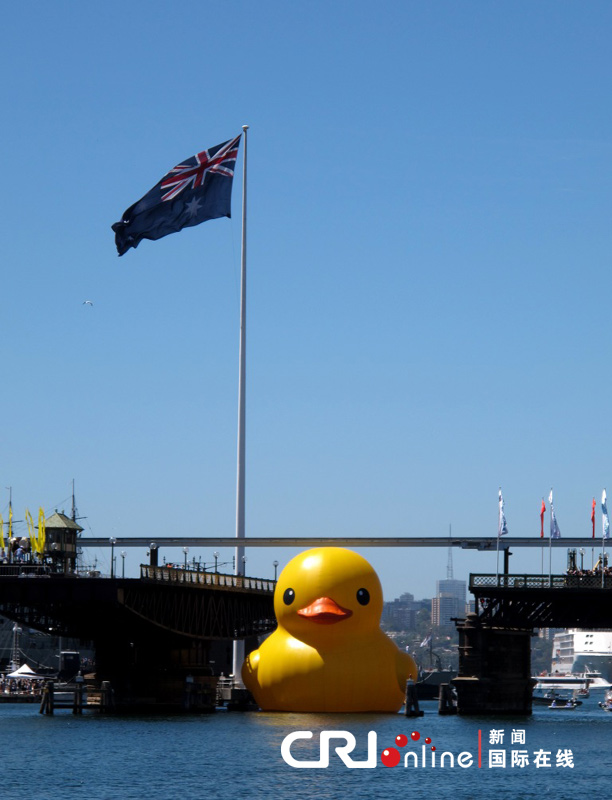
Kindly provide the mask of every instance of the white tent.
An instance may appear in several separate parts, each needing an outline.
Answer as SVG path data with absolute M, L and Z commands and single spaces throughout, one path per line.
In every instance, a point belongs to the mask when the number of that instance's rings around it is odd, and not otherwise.
M 27 664 L 24 664 L 16 670 L 10 673 L 6 676 L 7 678 L 36 679 L 40 679 L 43 677 L 36 674 Z

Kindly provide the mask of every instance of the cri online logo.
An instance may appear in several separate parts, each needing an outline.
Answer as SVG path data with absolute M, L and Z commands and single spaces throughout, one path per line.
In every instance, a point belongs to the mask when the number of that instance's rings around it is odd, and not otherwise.
M 349 757 L 357 744 L 354 735 L 347 731 L 321 731 L 319 739 L 319 760 L 302 760 L 295 758 L 291 751 L 292 744 L 299 740 L 308 740 L 313 738 L 312 731 L 295 731 L 284 738 L 281 747 L 281 754 L 285 762 L 293 768 L 316 768 L 321 769 L 329 767 L 330 753 L 330 741 L 342 739 L 344 743 L 332 748 L 345 766 L 352 769 L 359 768 L 374 768 L 378 767 L 377 752 L 377 734 L 373 731 L 368 732 L 367 759 L 360 762 Z M 409 750 L 404 753 L 404 767 L 436 767 L 436 749 L 430 737 L 425 737 L 420 749 L 420 753 L 416 750 Z M 417 743 L 421 738 L 419 731 L 413 731 L 410 735 L 410 740 L 406 735 L 400 734 L 394 738 L 396 747 L 387 747 L 381 753 L 380 760 L 383 765 L 390 768 L 398 765 L 402 757 L 398 748 L 404 748 L 411 741 Z M 475 760 L 470 752 L 461 752 L 456 759 L 457 765 L 463 768 L 471 767 Z M 452 752 L 442 752 L 440 758 L 439 767 L 455 767 L 455 757 Z
M 388 767 L 394 767 L 401 761 L 401 755 L 398 749 L 394 747 L 384 749 L 381 755 L 381 762 Z M 401 734 L 395 737 L 395 744 L 399 747 L 405 747 L 408 743 L 408 736 Z M 420 733 L 414 730 L 411 734 L 411 739 L 416 742 L 420 739 Z M 425 745 L 431 745 L 431 738 L 427 737 L 424 739 Z M 436 748 L 432 744 L 431 751 L 435 752 Z

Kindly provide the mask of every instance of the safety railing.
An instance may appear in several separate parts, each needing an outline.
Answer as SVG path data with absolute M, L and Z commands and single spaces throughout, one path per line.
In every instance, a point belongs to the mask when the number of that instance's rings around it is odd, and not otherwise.
M 0 564 L 0 577 L 29 577 L 44 576 L 48 577 L 51 573 L 51 569 L 47 566 L 43 565 L 29 564 Z
M 520 590 L 543 589 L 594 589 L 599 588 L 612 589 L 612 574 L 594 573 L 577 573 L 557 575 L 541 575 L 519 574 L 515 575 L 497 574 L 470 574 L 469 585 L 470 591 L 492 588 L 499 588 Z
M 232 575 L 173 567 L 161 566 L 141 565 L 140 570 L 141 579 L 159 582 L 205 586 L 214 586 L 230 588 L 241 588 L 273 593 L 276 585 L 275 581 L 266 579 L 255 578 L 237 575 Z

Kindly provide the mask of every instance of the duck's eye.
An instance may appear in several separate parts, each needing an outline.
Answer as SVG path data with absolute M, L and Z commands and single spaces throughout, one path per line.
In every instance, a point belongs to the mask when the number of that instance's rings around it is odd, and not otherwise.
M 364 588 L 360 588 L 357 592 L 356 596 L 359 603 L 364 606 L 368 604 L 370 600 L 370 595 L 368 591 Z
M 283 600 L 286 605 L 291 605 L 295 598 L 295 592 L 291 587 L 285 590 L 283 596 Z

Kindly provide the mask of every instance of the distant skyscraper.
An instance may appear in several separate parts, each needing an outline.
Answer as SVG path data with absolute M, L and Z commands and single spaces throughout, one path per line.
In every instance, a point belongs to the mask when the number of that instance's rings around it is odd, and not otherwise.
M 451 624 L 452 618 L 465 616 L 466 610 L 466 582 L 452 578 L 437 581 L 437 587 L 436 596 L 432 601 L 432 625 L 437 626 Z

